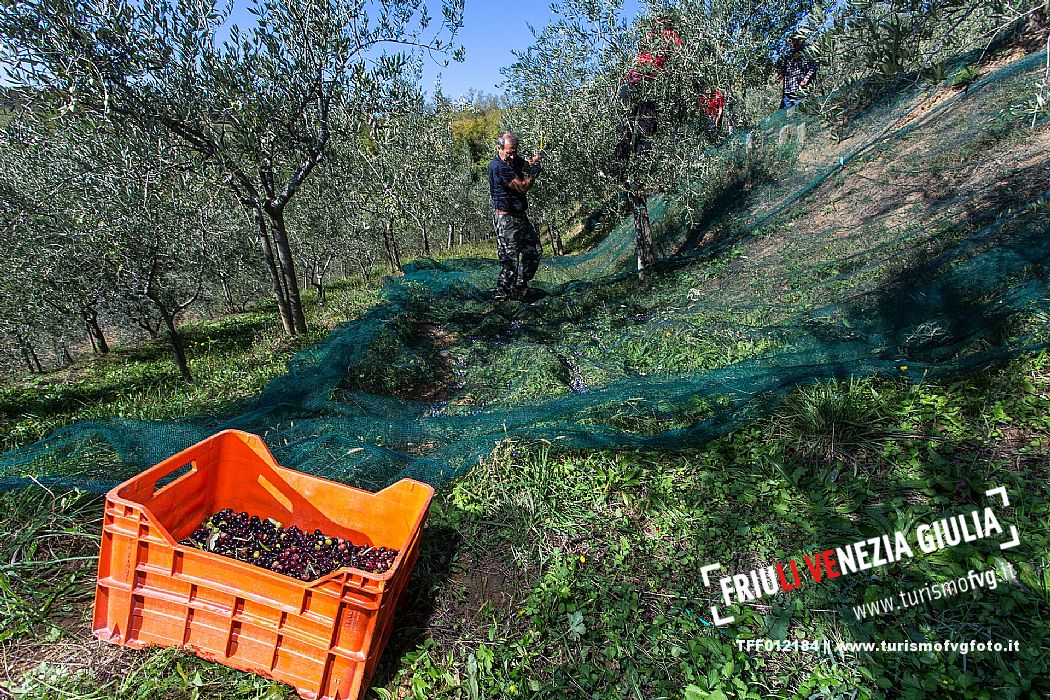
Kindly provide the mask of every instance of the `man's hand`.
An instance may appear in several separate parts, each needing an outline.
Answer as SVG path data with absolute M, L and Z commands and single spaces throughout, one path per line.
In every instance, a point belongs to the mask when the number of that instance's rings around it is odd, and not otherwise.
M 546 154 L 545 150 L 541 149 L 536 155 L 526 161 L 527 162 L 529 176 L 525 178 L 529 188 L 532 184 L 537 175 L 541 172 L 542 168 L 539 163 Z

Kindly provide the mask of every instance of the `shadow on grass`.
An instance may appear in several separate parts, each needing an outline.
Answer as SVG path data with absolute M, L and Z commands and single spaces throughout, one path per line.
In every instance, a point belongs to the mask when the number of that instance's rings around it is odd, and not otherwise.
M 209 353 L 229 354 L 247 351 L 258 344 L 260 334 L 278 329 L 278 320 L 273 316 L 264 312 L 254 312 L 225 317 L 214 321 L 205 321 L 188 324 L 179 329 L 188 347 L 199 346 L 206 347 Z
M 460 534 L 456 529 L 444 524 L 432 524 L 426 528 L 421 542 L 419 555 L 412 574 L 397 609 L 392 631 L 382 655 L 375 668 L 371 682 L 372 687 L 384 687 L 390 684 L 401 667 L 401 660 L 404 654 L 420 647 L 430 635 L 429 626 L 436 609 L 436 593 L 445 589 L 453 571 L 453 566 L 463 542 Z

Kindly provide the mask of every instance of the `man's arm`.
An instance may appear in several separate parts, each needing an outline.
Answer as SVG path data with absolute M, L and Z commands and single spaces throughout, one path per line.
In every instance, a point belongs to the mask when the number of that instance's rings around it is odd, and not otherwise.
M 507 188 L 524 195 L 535 183 L 535 178 L 527 175 L 523 178 L 516 178 L 507 183 Z
M 516 178 L 507 183 L 507 187 L 512 190 L 521 194 L 525 194 L 532 188 L 535 183 L 535 175 L 530 174 L 520 178 Z M 546 153 L 542 151 L 526 161 L 529 166 L 535 166 Z

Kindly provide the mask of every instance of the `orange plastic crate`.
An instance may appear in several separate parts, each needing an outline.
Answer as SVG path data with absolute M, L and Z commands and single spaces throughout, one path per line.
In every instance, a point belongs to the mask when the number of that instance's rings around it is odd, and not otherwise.
M 204 658 L 293 685 L 302 697 L 312 699 L 355 700 L 363 695 L 390 633 L 395 610 L 417 558 L 421 531 L 434 491 L 429 485 L 405 479 L 375 494 L 280 467 L 260 437 L 230 429 L 204 440 L 122 484 L 107 493 L 92 632 L 101 639 L 134 648 L 152 645 L 182 647 Z M 346 567 L 308 583 L 223 556 L 178 544 L 209 516 L 226 507 L 311 531 L 318 527 L 326 534 L 399 551 L 391 569 L 382 575 Z M 175 479 L 159 487 L 157 482 L 174 473 Z

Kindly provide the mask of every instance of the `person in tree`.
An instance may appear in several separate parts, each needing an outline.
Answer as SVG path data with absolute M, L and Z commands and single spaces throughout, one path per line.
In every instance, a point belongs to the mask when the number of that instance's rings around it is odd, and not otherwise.
M 725 111 L 726 103 L 726 97 L 722 90 L 718 88 L 713 88 L 700 98 L 700 107 L 704 115 L 708 121 L 708 124 L 714 132 L 720 131 Z
M 804 53 L 805 49 L 806 38 L 804 34 L 797 31 L 790 36 L 790 43 L 791 49 L 789 53 L 779 58 L 775 66 L 778 77 L 782 82 L 783 87 L 781 109 L 793 107 L 803 101 L 804 91 L 817 75 L 817 64 Z
M 497 140 L 498 152 L 491 162 L 488 171 L 491 197 L 493 204 L 493 226 L 496 237 L 500 270 L 493 298 L 497 301 L 526 299 L 529 283 L 537 271 L 542 253 L 538 232 L 527 216 L 527 192 L 533 187 L 540 168 L 539 163 L 544 154 L 544 150 L 527 160 L 518 155 L 518 136 L 508 132 L 500 135 Z
M 673 20 L 667 16 L 659 16 L 654 20 L 655 30 L 647 33 L 640 49 L 622 80 L 618 93 L 619 100 L 627 109 L 626 117 L 620 128 L 620 140 L 614 150 L 615 157 L 625 163 L 632 157 L 648 153 L 652 147 L 652 138 L 657 132 L 658 105 L 653 92 L 652 84 L 657 76 L 664 68 L 672 53 L 680 49 L 682 43 L 674 28 Z
M 637 267 L 639 278 L 644 280 L 655 258 L 651 225 L 647 208 L 647 195 L 639 183 L 639 171 L 652 148 L 652 141 L 658 130 L 658 105 L 656 97 L 656 85 L 659 74 L 664 70 L 673 54 L 680 50 L 682 43 L 669 16 L 660 15 L 655 18 L 651 29 L 644 37 L 640 49 L 622 80 L 617 94 L 627 113 L 620 127 L 620 139 L 614 150 L 614 157 L 619 164 L 619 181 L 633 209 L 635 222 Z

